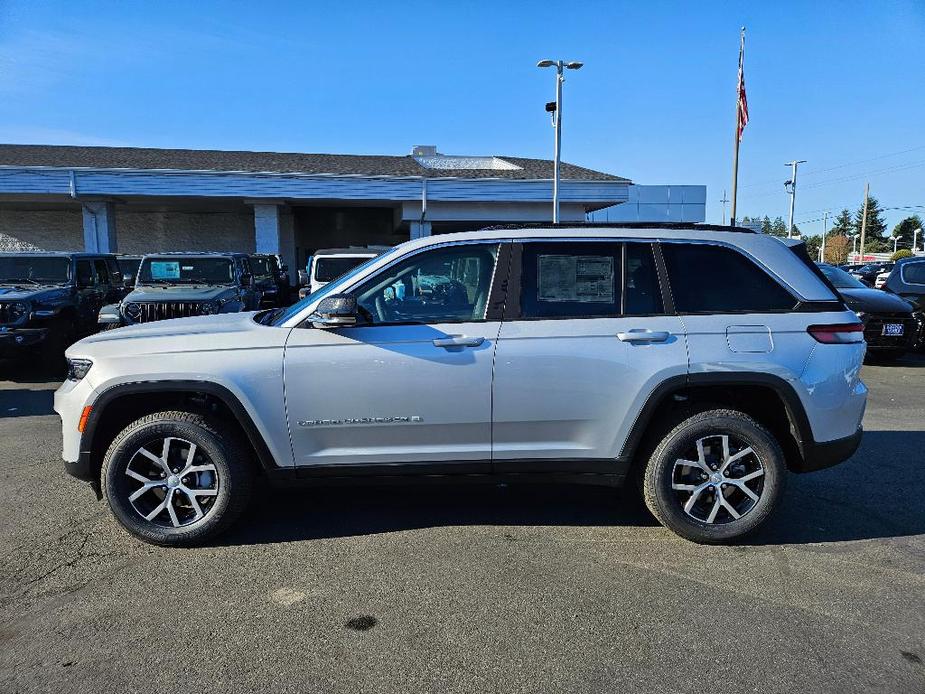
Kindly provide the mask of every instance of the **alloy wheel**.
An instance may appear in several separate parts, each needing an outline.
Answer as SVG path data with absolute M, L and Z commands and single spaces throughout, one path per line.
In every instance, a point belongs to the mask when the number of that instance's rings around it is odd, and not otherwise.
M 764 486 L 765 469 L 759 456 L 746 442 L 727 434 L 712 434 L 697 439 L 693 447 L 675 461 L 672 471 L 671 487 L 687 515 L 700 522 L 710 524 L 726 524 L 737 520 L 754 509 L 760 499 Z
M 207 454 L 193 442 L 178 437 L 166 437 L 161 440 L 153 440 L 141 447 L 131 456 L 125 470 L 125 475 L 138 484 L 128 488 L 127 498 L 133 509 L 146 520 L 162 527 L 175 528 L 189 525 L 203 519 L 214 506 L 214 500 L 218 493 L 219 479 L 216 467 Z

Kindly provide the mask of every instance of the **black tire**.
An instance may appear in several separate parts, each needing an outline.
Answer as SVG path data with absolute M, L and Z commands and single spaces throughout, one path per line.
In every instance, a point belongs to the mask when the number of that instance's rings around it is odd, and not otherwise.
M 102 485 L 106 499 L 115 517 L 128 532 L 144 542 L 164 546 L 192 546 L 212 540 L 228 529 L 246 509 L 253 492 L 253 470 L 249 447 L 238 433 L 198 414 L 180 411 L 165 411 L 151 414 L 138 419 L 123 430 L 111 444 L 105 456 L 102 471 Z M 154 447 L 168 437 L 184 440 L 181 444 L 193 443 L 215 468 L 214 497 L 198 498 L 200 507 L 208 506 L 203 516 L 178 527 L 167 527 L 157 522 L 164 514 L 151 521 L 145 519 L 128 498 L 132 491 L 133 480 L 125 473 L 140 449 Z M 189 494 L 182 497 L 177 489 L 178 501 L 186 500 L 189 505 Z M 136 480 L 134 489 L 141 486 Z
M 734 541 L 754 531 L 767 520 L 776 508 L 783 492 L 787 469 L 784 455 L 779 444 L 767 430 L 752 418 L 738 411 L 717 409 L 698 413 L 682 421 L 663 438 L 651 455 L 644 472 L 643 492 L 646 505 L 660 523 L 682 537 L 697 543 L 718 544 Z M 676 473 L 675 461 L 692 459 L 690 452 L 696 448 L 698 440 L 728 435 L 752 449 L 754 454 L 743 457 L 742 468 L 746 463 L 763 470 L 760 481 L 751 485 L 757 489 L 758 500 L 753 502 L 732 485 L 721 486 L 729 492 L 720 492 L 719 487 L 711 486 L 701 492 L 706 500 L 712 499 L 719 507 L 717 493 L 740 495 L 739 510 L 748 507 L 737 520 L 721 506 L 713 523 L 686 513 L 684 505 L 695 493 L 672 489 Z M 692 486 L 712 485 L 712 479 L 705 477 L 708 471 L 700 471 L 695 467 L 681 467 L 679 472 L 692 471 L 705 480 L 697 480 Z

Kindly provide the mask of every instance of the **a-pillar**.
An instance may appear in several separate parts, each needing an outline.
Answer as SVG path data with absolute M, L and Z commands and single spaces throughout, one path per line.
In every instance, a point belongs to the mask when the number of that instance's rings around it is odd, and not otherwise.
M 417 221 L 410 221 L 410 239 L 416 239 L 430 236 L 432 232 L 432 227 L 431 222 L 427 221 L 423 222 Z
M 294 223 L 292 214 L 288 207 L 280 204 L 258 203 L 252 203 L 254 211 L 255 239 L 255 252 L 261 254 L 280 255 L 284 263 L 288 265 L 290 281 L 294 282 L 298 276 L 296 265 L 295 248 Z
M 117 238 L 114 203 L 105 201 L 82 202 L 82 211 L 84 242 L 84 250 L 88 252 L 105 253 L 117 253 Z

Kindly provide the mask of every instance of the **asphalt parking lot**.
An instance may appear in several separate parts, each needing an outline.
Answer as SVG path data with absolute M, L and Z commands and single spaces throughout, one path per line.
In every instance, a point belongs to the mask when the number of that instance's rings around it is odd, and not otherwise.
M 790 477 L 783 511 L 746 546 L 705 548 L 680 540 L 607 488 L 446 488 L 327 489 L 298 494 L 265 493 L 239 526 L 216 547 L 169 551 L 140 544 L 122 531 L 86 486 L 65 476 L 59 459 L 60 428 L 51 408 L 55 380 L 6 365 L 0 399 L 0 692 L 64 691 L 533 692 L 539 691 L 726 692 L 925 692 L 925 358 L 908 358 L 896 366 L 865 366 L 864 377 L 871 390 L 863 446 L 849 463 L 811 475 Z

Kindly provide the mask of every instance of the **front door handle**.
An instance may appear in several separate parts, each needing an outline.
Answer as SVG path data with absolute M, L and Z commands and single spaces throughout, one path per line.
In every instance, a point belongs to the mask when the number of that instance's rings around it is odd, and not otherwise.
M 617 336 L 621 341 L 628 342 L 648 343 L 663 342 L 667 341 L 671 334 L 666 331 L 654 331 L 646 329 L 632 329 L 627 332 L 618 333 Z
M 434 346 L 447 348 L 458 347 L 478 347 L 485 341 L 485 337 L 470 337 L 459 335 L 454 335 L 443 338 L 437 338 L 433 340 Z

